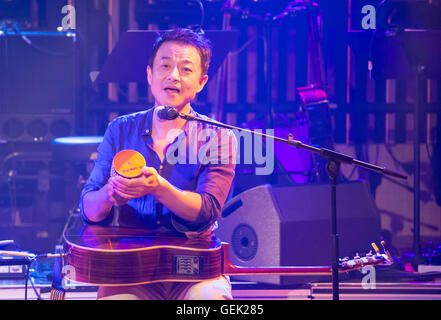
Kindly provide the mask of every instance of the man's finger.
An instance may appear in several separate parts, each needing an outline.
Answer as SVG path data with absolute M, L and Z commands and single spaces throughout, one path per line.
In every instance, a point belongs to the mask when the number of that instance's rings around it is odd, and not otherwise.
M 152 175 L 151 175 L 145 179 L 144 184 L 149 187 L 153 186 L 156 180 L 156 177 Z
M 134 197 L 131 195 L 122 191 L 117 189 L 118 188 L 114 188 L 113 191 L 115 197 L 116 195 L 116 198 L 115 199 L 119 201 L 129 200 Z M 117 199 L 118 197 L 122 199 Z
M 144 176 L 149 176 L 153 175 L 158 174 L 156 169 L 152 167 L 145 167 L 147 166 L 143 167 L 143 172 Z
M 114 185 L 117 185 L 123 187 L 130 187 L 130 186 L 132 183 L 132 179 L 128 179 L 118 176 L 114 176 L 116 177 L 112 177 L 108 180 L 114 183 Z

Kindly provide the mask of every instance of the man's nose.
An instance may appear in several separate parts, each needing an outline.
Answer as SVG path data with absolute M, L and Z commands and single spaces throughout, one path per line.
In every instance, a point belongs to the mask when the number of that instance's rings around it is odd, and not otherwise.
M 177 67 L 173 67 L 175 68 L 171 68 L 169 74 L 168 73 L 168 78 L 171 80 L 179 80 L 180 76 L 179 71 Z

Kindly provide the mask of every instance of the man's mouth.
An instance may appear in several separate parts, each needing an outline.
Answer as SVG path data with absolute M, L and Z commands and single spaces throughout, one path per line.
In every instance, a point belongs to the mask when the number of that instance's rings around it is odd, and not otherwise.
M 181 91 L 177 88 L 171 87 L 167 87 L 163 89 L 167 92 L 175 93 L 179 93 Z

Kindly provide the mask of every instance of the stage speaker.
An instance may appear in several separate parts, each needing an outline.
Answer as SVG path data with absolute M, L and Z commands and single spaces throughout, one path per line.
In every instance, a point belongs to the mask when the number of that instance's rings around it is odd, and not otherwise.
M 36 32 L 23 32 L 19 34 L 7 31 L 0 35 L 0 136 L 3 140 L 14 142 L 49 142 L 57 137 L 75 134 L 75 125 L 77 96 L 77 86 L 78 74 L 76 66 L 76 41 L 73 33 L 56 32 L 52 33 Z
M 233 264 L 248 267 L 279 266 L 324 266 L 332 264 L 331 211 L 331 187 L 327 184 L 303 184 L 305 185 L 283 186 L 261 185 L 245 191 L 233 198 L 225 204 L 216 234 L 222 241 L 230 243 L 230 256 Z M 337 228 L 339 236 L 339 251 L 341 258 L 356 253 L 363 254 L 371 250 L 370 244 L 374 242 L 379 243 L 380 237 L 380 217 L 368 187 L 364 181 L 358 181 L 337 185 Z M 305 276 L 254 275 L 250 276 L 236 276 L 237 279 L 278 285 L 297 284 L 331 280 L 331 276 Z
M 74 130 L 74 115 L 39 114 L 18 114 L 14 115 L 10 114 L 2 114 L 0 117 L 0 127 L 1 137 L 8 142 L 51 142 L 54 138 L 73 135 Z

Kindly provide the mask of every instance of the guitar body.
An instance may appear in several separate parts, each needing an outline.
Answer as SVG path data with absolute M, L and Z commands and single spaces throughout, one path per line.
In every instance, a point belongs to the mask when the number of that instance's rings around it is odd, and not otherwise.
M 193 240 L 175 233 L 166 234 L 148 230 L 127 228 L 112 228 L 97 226 L 89 226 L 76 229 L 69 230 L 64 234 L 65 250 L 64 264 L 73 267 L 66 276 L 71 280 L 78 282 L 102 286 L 129 285 L 136 285 L 162 281 L 198 281 L 218 278 L 222 273 L 222 243 L 216 238 L 208 240 L 200 239 Z

